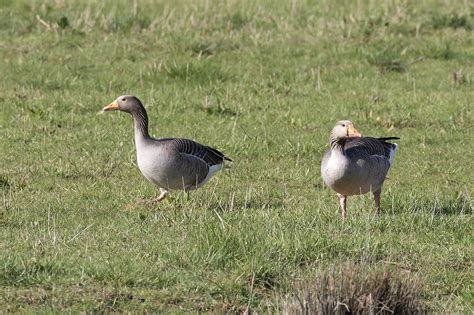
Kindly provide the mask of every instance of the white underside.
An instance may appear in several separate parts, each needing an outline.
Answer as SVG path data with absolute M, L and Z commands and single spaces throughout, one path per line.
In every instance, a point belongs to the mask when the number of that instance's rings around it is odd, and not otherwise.
M 224 168 L 224 163 L 220 164 L 214 165 L 209 168 L 209 171 L 205 179 L 197 185 L 193 185 L 187 188 L 186 190 L 193 190 L 198 188 L 202 186 L 208 182 L 216 173 Z
M 389 165 L 387 157 L 383 156 L 380 157 L 380 168 L 384 165 L 382 161 L 385 160 L 386 169 L 383 168 L 379 169 L 367 166 L 367 162 L 362 159 L 355 161 L 348 159 L 343 155 L 336 151 L 332 153 L 326 165 L 321 170 L 323 180 L 327 185 L 340 194 L 346 196 L 363 194 L 380 190 L 383 184 Z M 395 155 L 391 151 L 391 155 Z

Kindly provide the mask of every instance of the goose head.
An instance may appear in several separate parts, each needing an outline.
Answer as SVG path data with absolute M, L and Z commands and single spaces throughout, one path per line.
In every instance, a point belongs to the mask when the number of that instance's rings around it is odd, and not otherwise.
M 129 113 L 133 113 L 139 111 L 144 108 L 141 102 L 137 97 L 129 95 L 123 95 L 121 96 L 120 96 L 114 101 L 108 105 L 103 108 L 103 111 L 109 111 L 118 110 Z
M 332 130 L 331 135 L 331 140 L 341 140 L 349 138 L 360 137 L 363 135 L 357 130 L 352 122 L 348 120 L 340 120 L 342 121 L 338 121 Z

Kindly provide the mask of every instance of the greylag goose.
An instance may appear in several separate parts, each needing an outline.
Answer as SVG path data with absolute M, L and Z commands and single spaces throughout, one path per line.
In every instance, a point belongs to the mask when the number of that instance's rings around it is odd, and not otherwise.
M 155 139 L 150 136 L 148 130 L 148 118 L 146 110 L 140 100 L 134 96 L 124 95 L 119 97 L 113 102 L 103 108 L 103 111 L 110 111 L 117 110 L 130 113 L 134 119 L 135 141 L 138 167 L 144 176 L 150 181 L 160 188 L 160 196 L 155 200 L 160 201 L 165 198 L 169 190 L 182 190 L 189 191 L 200 187 L 206 183 L 217 171 L 223 169 L 225 161 L 231 161 L 232 160 L 216 149 L 198 143 L 189 139 L 175 138 L 171 138 Z
M 397 148 L 397 144 L 388 142 L 390 140 L 400 139 L 397 137 L 379 138 L 363 137 L 351 121 L 345 120 L 337 122 L 331 133 L 330 140 L 330 149 L 326 151 L 322 160 L 321 167 L 321 174 L 324 182 L 338 194 L 343 218 L 346 218 L 347 197 L 353 195 L 364 194 L 368 192 L 373 192 L 377 213 L 380 213 L 380 197 L 383 184 L 390 167 L 394 159 Z

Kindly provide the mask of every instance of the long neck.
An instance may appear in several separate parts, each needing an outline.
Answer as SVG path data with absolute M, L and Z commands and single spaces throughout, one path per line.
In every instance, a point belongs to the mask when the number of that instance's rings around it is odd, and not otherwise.
M 145 108 L 141 105 L 140 105 L 137 110 L 136 110 L 131 113 L 133 117 L 134 122 L 135 136 L 136 139 L 149 139 L 150 137 L 148 131 L 148 117 Z
M 331 147 L 331 150 L 342 154 L 344 155 L 344 146 L 346 142 L 346 138 L 341 138 L 331 137 L 330 143 Z

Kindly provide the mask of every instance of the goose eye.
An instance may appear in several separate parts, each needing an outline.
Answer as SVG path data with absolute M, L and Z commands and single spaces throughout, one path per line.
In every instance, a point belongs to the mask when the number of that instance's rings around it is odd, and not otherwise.
M 347 125 L 343 124 L 342 123 L 342 127 L 345 127 Z
M 124 102 L 127 100 L 124 98 L 121 100 Z

